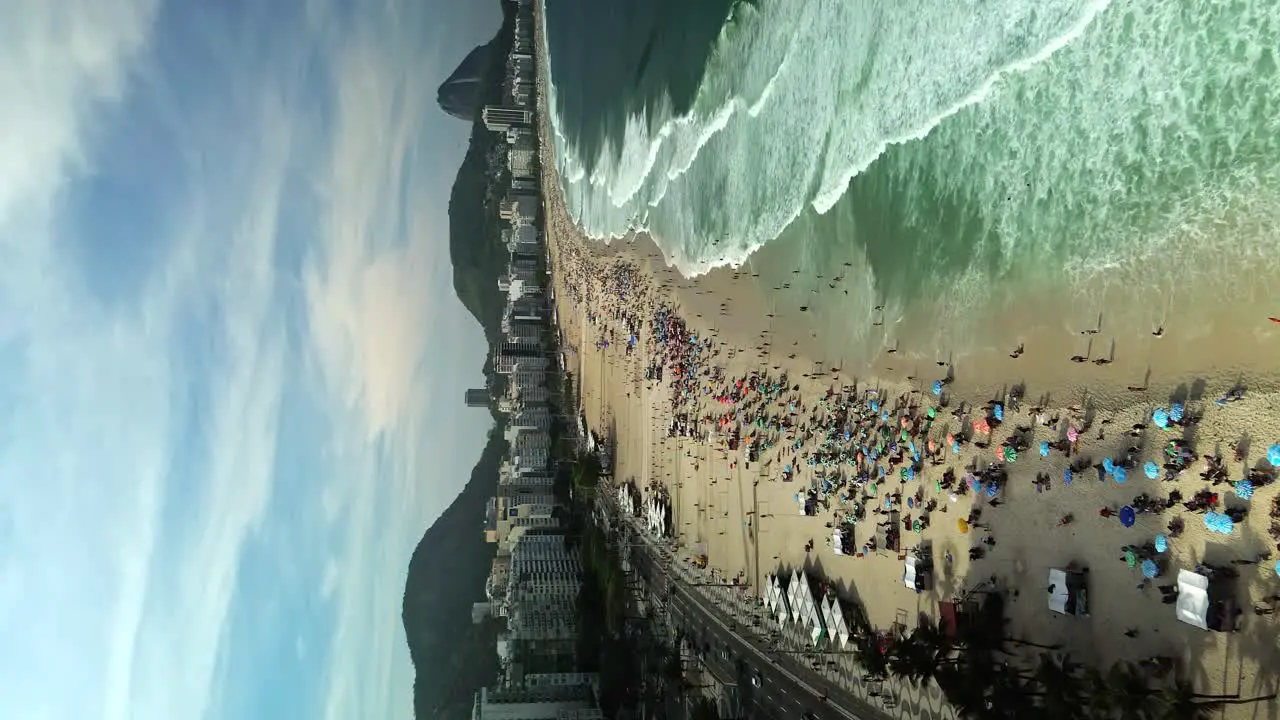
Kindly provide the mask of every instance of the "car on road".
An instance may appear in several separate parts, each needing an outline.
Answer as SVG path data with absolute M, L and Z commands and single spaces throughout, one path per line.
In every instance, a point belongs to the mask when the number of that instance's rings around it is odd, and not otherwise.
M 818 716 L 812 712 L 804 712 L 802 716 L 802 720 L 818 720 Z
M 758 673 L 753 675 L 751 679 L 752 685 L 757 688 L 760 688 L 762 685 L 762 676 Z

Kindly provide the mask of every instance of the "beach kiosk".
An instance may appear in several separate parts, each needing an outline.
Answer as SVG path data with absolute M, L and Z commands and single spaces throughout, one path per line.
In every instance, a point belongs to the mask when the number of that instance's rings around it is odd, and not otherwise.
M 1051 568 L 1048 572 L 1047 600 L 1049 608 L 1054 612 L 1064 615 L 1076 617 L 1087 617 L 1089 613 L 1087 591 L 1087 570 L 1081 571 L 1069 567 L 1065 569 Z
M 1236 607 L 1235 600 L 1221 578 L 1215 579 L 1212 572 L 1204 573 L 1180 569 L 1177 580 L 1178 594 L 1175 608 L 1177 619 L 1187 624 L 1206 630 L 1226 632 L 1235 630 L 1240 612 Z
M 929 586 L 931 579 L 931 570 L 928 560 L 911 553 L 904 561 L 904 569 L 903 582 L 906 587 L 918 593 L 922 592 Z

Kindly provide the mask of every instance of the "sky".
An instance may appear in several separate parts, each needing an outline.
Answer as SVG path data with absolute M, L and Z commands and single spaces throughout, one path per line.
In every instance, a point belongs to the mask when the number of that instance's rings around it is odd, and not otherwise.
M 435 107 L 435 88 L 472 46 L 488 39 L 500 25 L 499 3 L 434 0 L 111 0 L 7 0 L 0 32 L 0 338 L 0 699 L 4 717 L 27 720 L 354 719 L 410 718 L 413 673 L 399 617 L 406 567 L 420 535 L 460 491 L 483 445 L 490 418 L 462 407 L 462 388 L 482 383 L 483 336 L 452 293 L 447 230 L 447 194 L 465 149 L 468 127 Z

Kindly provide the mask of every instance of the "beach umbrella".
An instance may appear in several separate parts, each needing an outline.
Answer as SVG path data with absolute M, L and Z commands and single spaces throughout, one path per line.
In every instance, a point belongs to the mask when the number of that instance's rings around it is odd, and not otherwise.
M 953 453 L 957 455 L 960 453 L 960 444 L 957 442 L 953 442 L 952 447 Z
M 943 387 L 943 383 L 939 380 L 935 380 L 932 387 L 934 395 L 941 395 Z
M 1071 468 L 1066 468 L 1063 472 L 1063 480 L 1064 484 L 1069 485 L 1073 482 L 1073 474 Z
M 1159 466 L 1153 461 L 1148 460 L 1144 466 L 1144 472 L 1147 478 L 1152 479 L 1156 479 L 1159 474 Z
M 992 413 L 996 420 L 1003 422 L 1004 416 L 1003 406 L 998 403 L 993 406 Z
M 1168 538 L 1163 534 L 1158 534 L 1154 539 L 1154 546 L 1157 552 L 1163 553 L 1167 551 L 1168 545 Z
M 956 441 L 953 433 L 948 433 L 945 439 L 947 444 L 952 445 L 950 444 L 955 444 Z
M 1142 562 L 1142 573 L 1145 578 L 1154 578 L 1158 576 L 1159 572 L 1158 565 L 1153 560 L 1147 559 Z
M 996 483 L 992 483 L 987 486 L 986 491 L 986 495 L 990 498 L 994 498 L 998 493 L 999 489 Z
M 1183 419 L 1185 410 L 1184 405 L 1180 402 L 1174 402 L 1170 407 L 1168 415 L 1171 421 L 1175 422 L 1179 422 Z
M 964 534 L 969 532 L 969 525 L 968 521 L 964 518 L 957 518 L 957 528 L 960 533 Z
M 1134 525 L 1136 521 L 1136 513 L 1133 507 L 1129 505 L 1124 505 L 1119 511 L 1119 518 L 1123 527 L 1130 527 Z
M 1009 462 L 1014 462 L 1017 458 L 1017 454 L 1016 449 L 1012 446 L 1004 446 L 1004 459 Z
M 1039 452 L 1042 457 L 1045 457 L 1049 455 L 1050 447 L 1048 441 L 1041 441 L 1039 445 Z
M 1252 482 L 1248 480 L 1241 480 L 1234 483 L 1234 492 L 1241 498 L 1247 500 L 1253 496 L 1254 490 L 1254 486 Z
M 1280 443 L 1277 443 L 1270 446 L 1268 450 L 1267 456 L 1269 463 L 1273 466 L 1280 466 Z
M 1152 415 L 1152 420 L 1155 425 L 1160 428 L 1167 428 L 1169 421 L 1169 417 L 1167 411 L 1163 408 L 1157 408 Z
M 1134 568 L 1138 562 L 1135 554 L 1130 548 L 1126 548 L 1123 553 L 1123 558 L 1126 564 L 1130 568 Z
M 1114 461 L 1110 457 L 1103 459 L 1103 467 L 1104 471 L 1108 474 L 1114 473 L 1115 469 Z
M 1113 475 L 1115 481 L 1119 484 L 1124 484 L 1127 480 L 1127 470 L 1121 466 L 1116 466 Z
M 1274 569 L 1277 576 L 1280 576 L 1280 561 L 1277 561 L 1277 562 Z
M 1069 442 L 1073 443 L 1077 442 L 1078 438 L 1078 430 L 1073 426 L 1069 426 L 1067 433 L 1067 438 Z
M 931 407 L 927 411 L 927 417 L 930 419 L 934 419 L 936 416 L 936 408 Z

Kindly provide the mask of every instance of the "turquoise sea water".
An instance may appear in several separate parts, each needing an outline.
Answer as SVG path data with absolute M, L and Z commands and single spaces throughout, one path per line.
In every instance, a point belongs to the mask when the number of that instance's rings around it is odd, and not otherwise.
M 874 303 L 905 307 L 922 295 L 941 294 L 968 305 L 1004 286 L 1025 290 L 1067 284 L 1085 285 L 1116 277 L 1167 292 L 1169 284 L 1204 281 L 1213 264 L 1179 258 L 1228 257 L 1270 271 L 1280 240 L 1280 5 L 1271 0 L 920 0 L 912 1 L 762 0 L 755 2 L 639 3 L 616 0 L 545 0 L 557 155 L 569 207 L 589 234 L 603 239 L 643 227 L 687 276 L 745 261 L 766 244 L 789 248 L 763 271 L 781 279 L 783 265 L 805 273 L 850 262 L 838 312 L 864 318 Z

